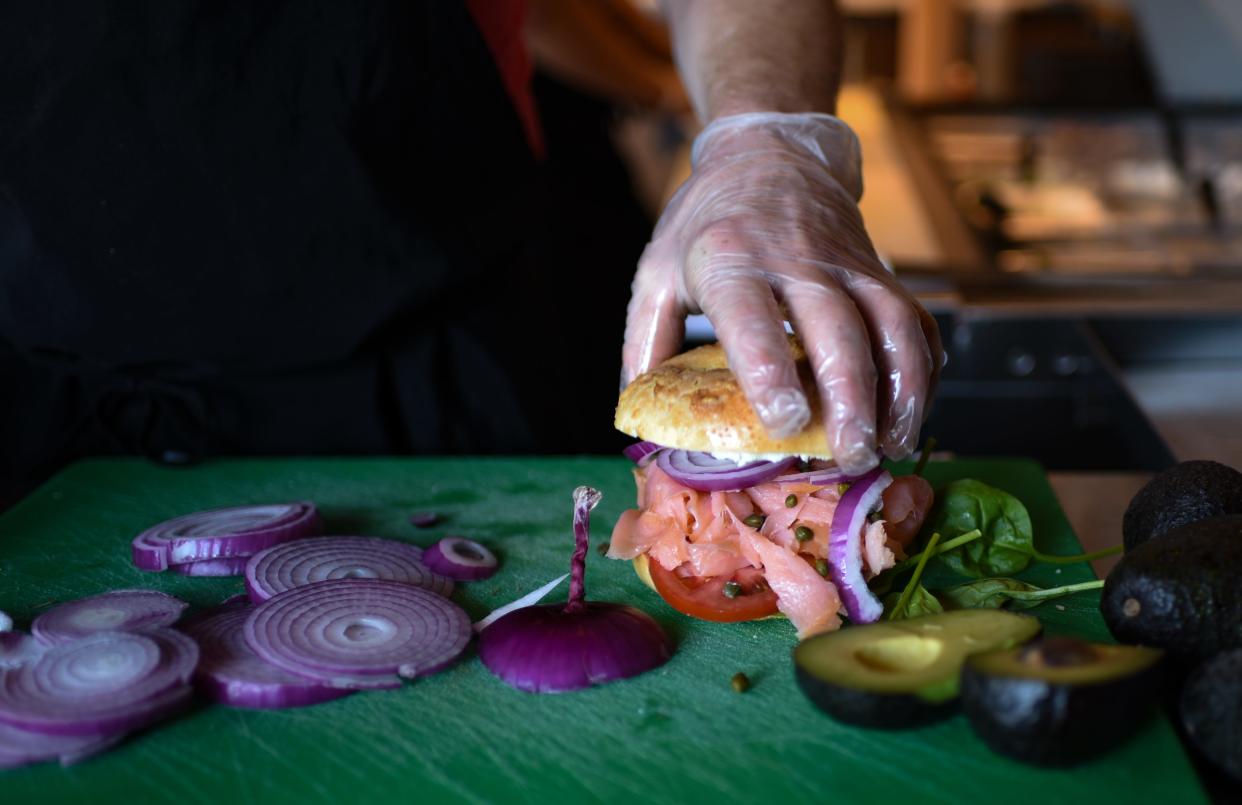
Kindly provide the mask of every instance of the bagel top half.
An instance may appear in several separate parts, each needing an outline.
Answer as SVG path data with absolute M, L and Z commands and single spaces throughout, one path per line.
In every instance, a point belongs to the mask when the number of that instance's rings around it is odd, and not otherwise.
M 673 357 L 635 379 L 621 393 L 615 414 L 615 428 L 632 436 L 672 448 L 714 453 L 779 454 L 827 459 L 832 457 L 823 425 L 820 403 L 812 373 L 804 351 L 797 341 L 791 337 L 790 347 L 804 391 L 808 396 L 812 411 L 809 423 L 803 430 L 789 437 L 777 439 L 770 436 L 745 397 L 727 362 L 724 349 L 717 343 L 699 347 Z

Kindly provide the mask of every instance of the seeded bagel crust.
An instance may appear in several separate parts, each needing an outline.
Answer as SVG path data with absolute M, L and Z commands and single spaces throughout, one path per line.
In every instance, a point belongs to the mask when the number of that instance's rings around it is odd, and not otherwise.
M 631 382 L 620 395 L 614 422 L 617 429 L 637 438 L 680 449 L 718 453 L 784 454 L 829 459 L 831 455 L 822 421 L 821 407 L 809 363 L 801 346 L 791 337 L 790 346 L 805 393 L 809 391 L 812 413 L 809 424 L 802 431 L 783 439 L 774 439 L 768 434 L 743 394 L 719 344 L 701 346 L 671 358 Z

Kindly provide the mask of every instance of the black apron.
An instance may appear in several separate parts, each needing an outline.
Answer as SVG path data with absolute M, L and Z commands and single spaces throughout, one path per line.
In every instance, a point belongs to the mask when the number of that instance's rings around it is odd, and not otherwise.
M 296 0 L 9 3 L 0 10 L 0 275 L 0 482 L 30 481 L 79 456 L 139 453 L 174 464 L 222 454 L 576 452 L 609 444 L 628 272 L 600 277 L 591 266 L 568 266 L 554 244 L 559 224 L 493 60 L 464 4 L 447 0 L 364 2 Z

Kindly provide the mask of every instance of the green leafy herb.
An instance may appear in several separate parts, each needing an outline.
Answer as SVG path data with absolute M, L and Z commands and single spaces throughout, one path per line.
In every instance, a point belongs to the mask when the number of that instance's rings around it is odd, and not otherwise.
M 925 589 L 921 584 L 916 584 L 899 618 L 910 618 L 939 613 L 944 611 L 944 607 L 934 594 Z M 889 614 L 889 619 L 899 619 L 892 616 L 899 602 L 901 593 L 893 592 L 884 598 L 885 611 Z
M 1104 580 L 1097 580 L 1045 589 L 1011 578 L 987 578 L 936 591 L 935 596 L 945 609 L 963 609 L 1002 608 L 1009 604 L 1009 608 L 1025 609 L 1037 606 L 1045 601 L 1082 591 L 1102 588 Z
M 919 561 L 909 582 L 889 614 L 889 620 L 896 620 L 905 617 L 906 609 L 916 589 L 923 590 L 919 582 L 928 561 L 940 539 L 940 533 L 933 533 L 928 545 Z
M 1091 553 L 1071 556 L 1057 556 L 1040 553 L 1033 545 L 1034 535 L 1029 515 L 1021 502 L 1008 493 L 973 479 L 962 479 L 949 483 L 941 495 L 933 527 L 951 539 L 978 529 L 983 537 L 955 550 L 942 553 L 940 558 L 949 568 L 962 575 L 978 578 L 1010 576 L 1023 570 L 1032 558 L 1043 562 L 1063 564 L 1087 561 L 1120 552 L 1120 546 Z

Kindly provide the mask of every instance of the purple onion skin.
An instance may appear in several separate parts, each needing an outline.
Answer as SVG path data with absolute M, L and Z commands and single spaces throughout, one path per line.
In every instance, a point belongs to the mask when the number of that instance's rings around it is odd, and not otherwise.
M 184 564 L 170 566 L 169 570 L 180 575 L 195 577 L 218 577 L 239 576 L 243 574 L 249 557 L 245 556 L 216 559 L 201 560 Z
M 513 611 L 489 626 L 480 634 L 479 655 L 486 667 L 504 682 L 520 690 L 535 693 L 561 693 L 635 676 L 660 666 L 672 656 L 672 644 L 665 632 L 649 615 L 633 607 L 591 600 L 572 613 L 561 604 L 534 606 Z

